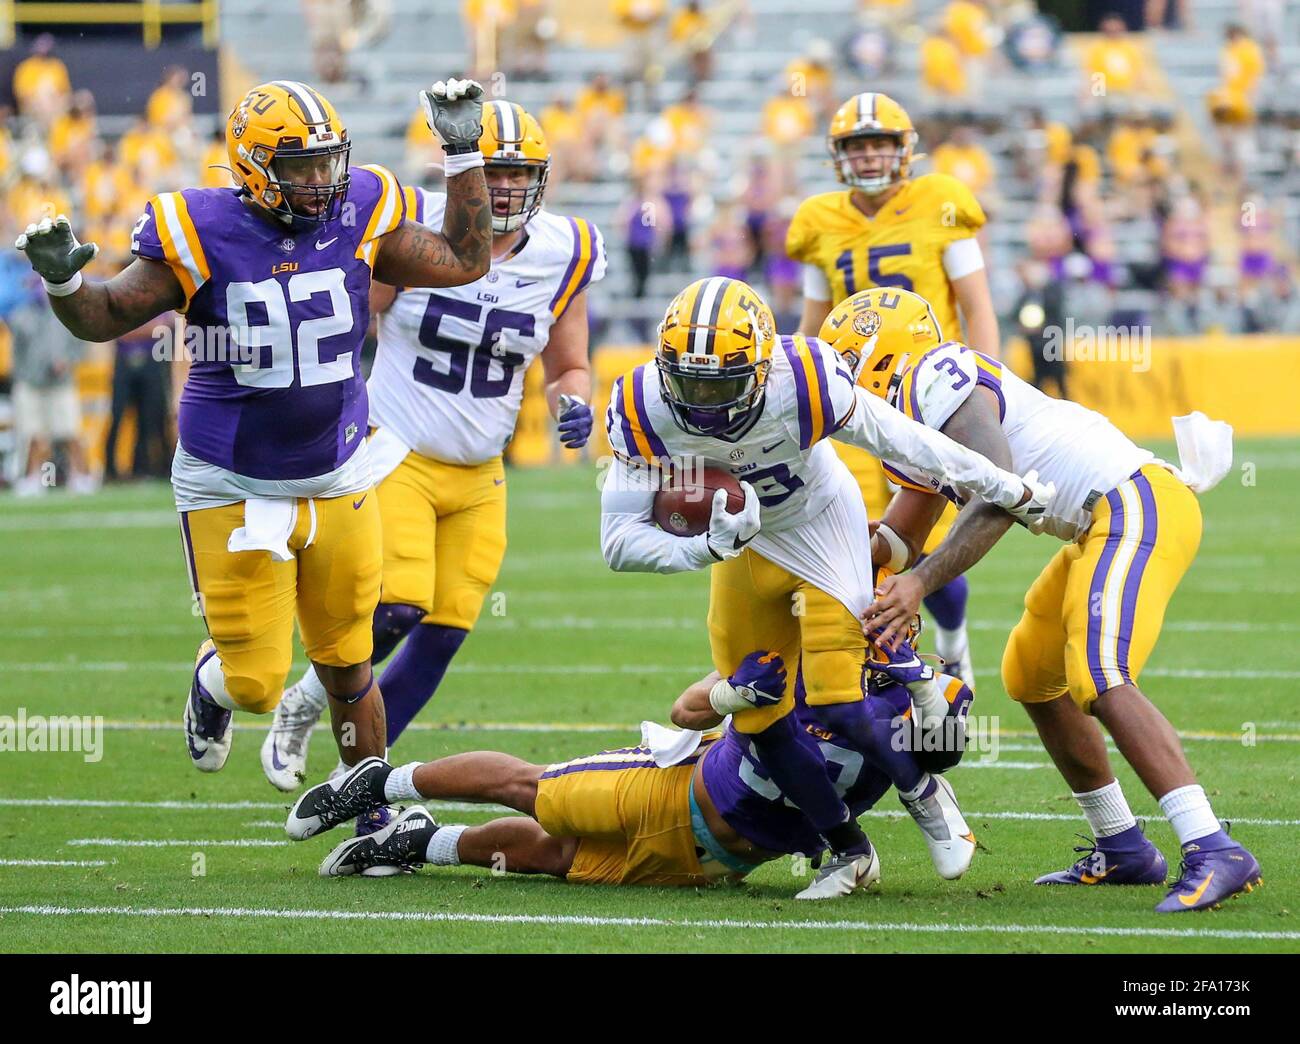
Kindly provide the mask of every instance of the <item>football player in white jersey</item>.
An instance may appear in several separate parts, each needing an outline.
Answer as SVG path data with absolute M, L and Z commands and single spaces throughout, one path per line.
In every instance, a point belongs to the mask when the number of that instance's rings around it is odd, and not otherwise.
M 975 844 L 946 781 L 923 772 L 909 752 L 893 749 L 891 721 L 871 719 L 862 685 L 868 650 L 858 617 L 872 599 L 873 577 L 865 503 L 852 476 L 825 439 L 835 437 L 882 456 L 907 458 L 911 466 L 1026 518 L 1040 508 L 1049 491 L 993 466 L 989 461 L 908 420 L 856 387 L 852 374 L 836 353 L 815 338 L 777 336 L 771 311 L 753 289 L 739 280 L 713 276 L 690 285 L 673 300 L 659 328 L 655 361 L 626 372 L 614 385 L 606 425 L 615 458 L 602 492 L 602 550 L 614 570 L 672 572 L 713 567 L 708 622 L 714 666 L 725 679 L 752 649 L 770 649 L 789 663 L 801 663 L 809 709 L 826 727 L 875 752 L 932 847 L 942 846 L 953 877 L 968 866 Z M 828 894 L 845 894 L 875 874 L 876 854 L 819 767 L 806 766 L 792 738 L 793 685 L 788 685 L 779 703 L 756 707 L 741 689 L 719 693 L 718 713 L 734 713 L 735 728 L 751 737 L 780 787 L 819 829 L 836 855 L 812 886 Z M 687 473 L 701 462 L 727 469 L 742 482 L 746 502 L 741 513 L 728 513 L 724 491 L 715 494 L 708 532 L 688 538 L 657 529 L 652 520 L 654 497 L 664 470 Z M 927 721 L 941 723 L 949 707 L 941 701 L 916 710 Z
M 405 636 L 406 644 L 381 676 L 390 747 L 432 695 L 473 624 L 503 561 L 506 544 L 506 489 L 502 454 L 515 430 L 527 367 L 541 355 L 547 400 L 565 447 L 584 447 L 592 427 L 586 289 L 605 275 L 604 241 L 593 223 L 542 210 L 551 154 L 539 123 L 519 105 L 497 100 L 484 105 L 481 147 L 492 206 L 493 256 L 490 272 L 475 282 L 446 292 L 373 286 L 371 305 L 380 314 L 378 354 L 367 385 L 370 401 L 370 451 L 383 531 L 383 588 L 374 620 L 374 663 L 382 662 Z M 267 778 L 282 791 L 295 789 L 304 777 L 309 733 L 321 713 L 323 693 L 310 669 L 285 695 L 261 754 Z M 419 223 L 437 228 L 442 220 L 446 196 L 408 187 L 408 212 Z
M 1177 470 L 1136 445 L 1104 417 L 1075 403 L 1046 397 L 993 359 L 943 338 L 925 300 L 903 289 L 881 288 L 858 293 L 832 310 L 821 330 L 823 339 L 860 361 L 860 382 L 914 420 L 943 432 L 1008 468 L 1034 471 L 1056 485 L 1041 528 L 1067 542 L 1027 592 L 1023 617 L 1010 634 L 1001 669 L 1007 693 L 1024 706 L 1095 833 L 1095 846 L 1069 869 L 1039 877 L 1037 884 L 1165 884 L 1166 858 L 1143 835 L 1110 766 L 1103 735 L 1087 716 L 1104 723 L 1117 747 L 1159 803 L 1182 847 L 1183 870 L 1157 911 L 1170 912 L 1208 907 L 1257 884 L 1261 872 L 1253 856 L 1224 832 L 1190 767 L 1172 725 L 1137 687 L 1136 681 L 1158 637 L 1169 600 L 1195 555 L 1201 536 L 1201 516 L 1194 492 L 1212 488 L 1231 466 L 1231 430 L 1198 414 L 1177 421 L 1179 441 L 1196 447 L 1185 459 L 1214 462 L 1192 474 Z M 887 643 L 909 620 L 923 596 L 975 564 L 1008 528 L 1002 516 L 974 503 L 963 509 L 944 544 L 912 570 L 885 579 L 864 620 Z M 877 555 L 897 571 L 909 565 L 948 499 L 961 500 L 960 492 L 918 474 L 895 455 L 885 454 L 884 466 L 901 488 L 876 531 Z

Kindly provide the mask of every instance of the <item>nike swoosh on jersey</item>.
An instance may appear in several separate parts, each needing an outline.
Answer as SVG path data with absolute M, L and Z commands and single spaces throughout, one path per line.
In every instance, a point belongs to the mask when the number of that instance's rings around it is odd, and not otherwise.
M 517 279 L 515 285 L 516 288 L 521 288 L 534 285 L 540 280 L 523 280 Z
M 1179 895 L 1179 901 L 1186 906 L 1192 906 L 1201 899 L 1213 878 L 1216 871 L 1211 871 L 1195 891 L 1189 895 Z
M 325 249 L 337 241 L 338 237 L 336 236 L 327 241 L 323 242 L 318 241 L 314 244 L 317 251 Z
M 768 446 L 765 446 L 761 448 L 762 453 L 767 453 L 773 450 L 782 444 L 786 440 L 782 439 Z

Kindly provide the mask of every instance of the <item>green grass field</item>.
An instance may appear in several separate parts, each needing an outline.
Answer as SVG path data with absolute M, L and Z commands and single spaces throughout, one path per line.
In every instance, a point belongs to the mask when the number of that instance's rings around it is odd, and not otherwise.
M 1058 545 L 1016 530 L 972 573 L 973 638 L 981 685 L 974 713 L 1000 716 L 1000 756 L 990 765 L 964 764 L 951 777 L 983 847 L 967 877 L 954 883 L 936 879 L 917 831 L 890 794 L 864 823 L 881 851 L 884 879 L 878 892 L 811 907 L 791 900 L 800 883 L 788 862 L 768 864 L 743 885 L 697 890 L 595 888 L 460 868 L 385 879 L 321 880 L 315 868 L 337 836 L 292 844 L 280 829 L 287 802 L 263 780 L 257 755 L 266 720 L 242 716 L 229 765 L 213 777 L 189 767 L 178 722 L 202 623 L 194 615 L 166 487 L 115 489 L 92 499 L 0 500 L 0 714 L 100 714 L 106 721 L 102 760 L 88 764 L 79 752 L 0 752 L 0 949 L 7 951 L 936 951 L 1019 952 L 1300 951 L 1300 874 L 1297 870 L 1300 643 L 1300 442 L 1239 444 L 1237 462 L 1254 464 L 1253 474 L 1234 473 L 1202 502 L 1207 525 L 1199 559 L 1178 593 L 1143 686 L 1185 735 L 1191 759 L 1219 812 L 1261 860 L 1266 887 L 1216 912 L 1156 917 L 1157 888 L 1046 889 L 1032 886 L 1034 875 L 1066 865 L 1084 821 L 1018 708 L 1002 694 L 997 667 L 1025 588 Z M 591 471 L 513 473 L 510 482 L 510 552 L 490 606 L 419 725 L 394 750 L 398 761 L 490 747 L 545 763 L 628 743 L 642 717 L 662 720 L 679 689 L 707 669 L 706 576 L 619 576 L 605 570 L 597 544 L 598 497 Z M 1156 805 L 1120 761 L 1120 778 L 1138 815 L 1156 814 Z M 318 731 L 312 744 L 312 778 L 321 778 L 335 763 L 330 737 Z M 491 810 L 433 805 L 441 820 L 480 822 Z M 1157 813 L 1148 831 L 1176 865 L 1175 838 Z

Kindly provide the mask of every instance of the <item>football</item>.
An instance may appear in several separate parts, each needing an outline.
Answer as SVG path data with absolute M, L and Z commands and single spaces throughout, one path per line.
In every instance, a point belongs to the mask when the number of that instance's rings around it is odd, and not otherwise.
M 664 487 L 655 495 L 653 519 L 661 529 L 679 536 L 693 536 L 706 532 L 711 518 L 713 498 L 716 490 L 723 489 L 728 493 L 727 510 L 735 514 L 744 508 L 744 494 L 738 481 L 724 469 L 708 466 L 701 469 L 677 474 L 667 480 Z

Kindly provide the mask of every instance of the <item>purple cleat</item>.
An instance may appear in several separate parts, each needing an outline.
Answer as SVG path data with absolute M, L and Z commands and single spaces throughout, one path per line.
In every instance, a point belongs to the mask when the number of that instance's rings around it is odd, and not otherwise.
M 1261 868 L 1252 854 L 1241 845 L 1228 839 L 1225 831 L 1215 835 L 1185 844 L 1182 849 L 1182 863 L 1179 877 L 1167 895 L 1155 908 L 1156 912 L 1170 913 L 1217 907 L 1226 899 L 1254 889 L 1262 885 Z M 1217 846 L 1207 850 L 1202 845 L 1212 839 Z
M 1099 839 L 1083 846 L 1075 846 L 1075 852 L 1085 853 L 1070 868 L 1038 877 L 1034 883 L 1041 885 L 1150 885 L 1166 883 L 1168 868 L 1165 857 L 1143 834 L 1140 826 L 1136 825 L 1118 834 Z M 1087 843 L 1086 836 L 1078 835 Z
M 217 704 L 199 681 L 198 671 L 209 658 L 216 654 L 215 644 L 208 638 L 199 647 L 195 669 L 183 716 L 183 725 L 190 757 L 195 767 L 203 772 L 216 772 L 224 766 L 230 752 L 232 712 Z

